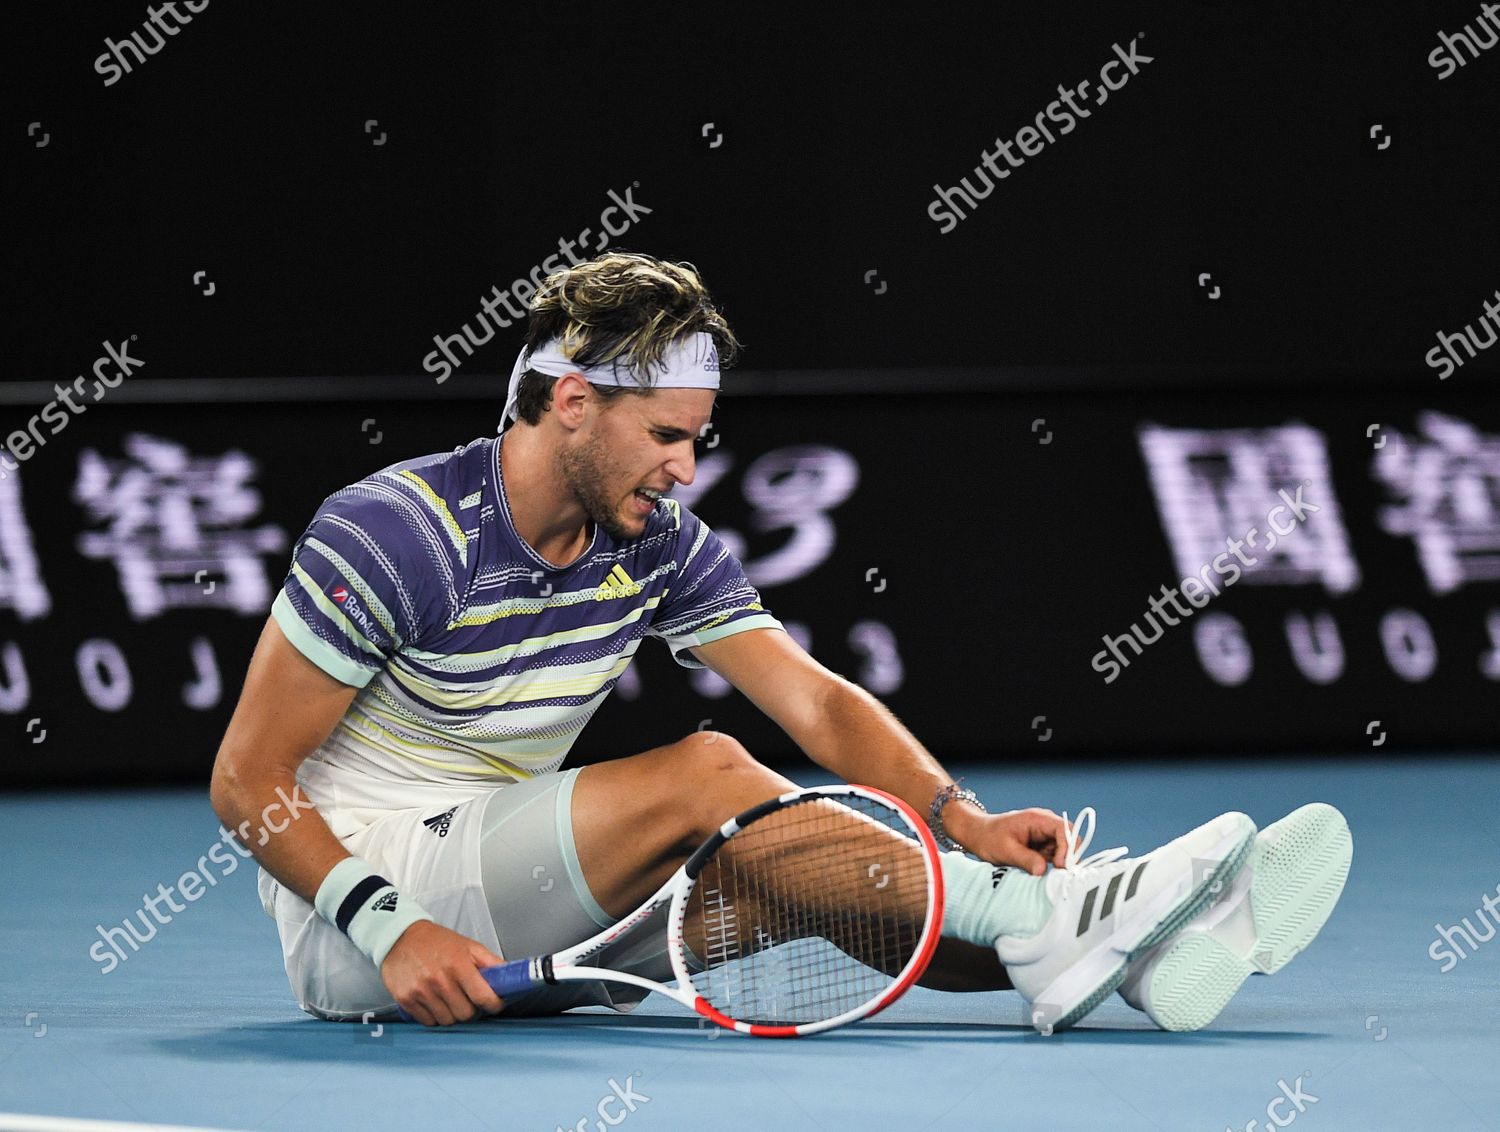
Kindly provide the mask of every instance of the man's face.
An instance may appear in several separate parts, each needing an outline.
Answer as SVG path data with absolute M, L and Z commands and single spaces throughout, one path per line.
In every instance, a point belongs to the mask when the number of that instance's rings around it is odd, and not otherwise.
M 711 417 L 716 390 L 671 388 L 654 390 L 649 396 L 623 395 L 609 407 L 595 409 L 575 446 L 559 452 L 558 474 L 590 518 L 619 542 L 640 537 L 654 505 L 637 493 L 641 489 L 654 489 L 664 494 L 677 483 L 691 484 L 695 468 L 694 442 Z

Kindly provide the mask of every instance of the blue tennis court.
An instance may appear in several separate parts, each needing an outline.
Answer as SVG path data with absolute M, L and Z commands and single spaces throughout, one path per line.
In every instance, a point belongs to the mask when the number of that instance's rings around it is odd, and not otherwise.
M 786 1043 L 724 1034 L 662 999 L 648 999 L 633 1016 L 589 1011 L 553 1019 L 473 1024 L 445 1031 L 323 1023 L 302 1014 L 289 997 L 272 922 L 259 910 L 251 867 L 206 869 L 220 878 L 110 971 L 88 953 L 104 928 L 137 912 L 144 896 L 195 868 L 220 834 L 203 792 L 195 790 L 10 795 L 0 800 L 0 848 L 7 874 L 5 1017 L 0 1063 L 0 1111 L 230 1129 L 561 1129 L 593 1127 L 759 1129 L 1022 1127 L 1169 1129 L 1267 1127 L 1267 1106 L 1288 1095 L 1273 1113 L 1323 1129 L 1495 1128 L 1500 1107 L 1500 943 L 1483 900 L 1500 886 L 1500 843 L 1492 813 L 1500 792 L 1500 758 L 1283 759 L 1087 765 L 1019 770 L 969 767 L 968 780 L 987 801 L 1100 810 L 1095 848 L 1124 843 L 1141 852 L 1220 810 L 1240 807 L 1264 826 L 1306 800 L 1325 799 L 1345 811 L 1355 836 L 1354 863 L 1341 905 L 1309 951 L 1274 978 L 1253 978 L 1213 1026 L 1196 1034 L 1164 1034 L 1114 997 L 1074 1030 L 1045 1039 L 1025 1025 L 1014 993 L 946 994 L 918 988 L 879 1018 L 836 1033 Z M 1448 960 L 1439 926 L 1464 955 Z
M 625 6 L 381 3 L 331 7 L 155 1 L 11 5 L 13 265 L 0 410 L 0 1132 L 679 1129 L 1500 1130 L 1500 246 L 1497 0 L 1352 5 L 970 5 L 954 13 L 696 5 L 688 19 Z M 798 1041 L 742 1037 L 679 1005 L 659 979 L 634 1012 L 545 1013 L 557 1003 L 627 1001 L 569 983 L 573 944 L 630 907 L 681 927 L 662 940 L 607 937 L 595 959 L 626 983 L 692 965 L 736 988 L 726 999 L 691 978 L 705 1014 L 748 1027 L 843 1025 Z M 452 1027 L 322 1021 L 399 1003 L 428 1020 L 460 1016 L 508 971 L 535 1009 Z M 812 787 L 848 778 L 870 811 L 790 792 L 766 768 Z M 707 880 L 667 909 L 638 904 L 670 869 Z M 906 984 L 995 985 L 992 945 L 1028 992 L 947 993 Z M 1070 870 L 1038 882 L 1020 872 L 1034 849 L 1055 849 Z M 252 850 L 280 880 L 265 915 Z M 1033 806 L 1098 820 L 1075 837 Z M 880 828 L 884 792 L 914 811 Z M 951 944 L 935 949 L 940 876 Z

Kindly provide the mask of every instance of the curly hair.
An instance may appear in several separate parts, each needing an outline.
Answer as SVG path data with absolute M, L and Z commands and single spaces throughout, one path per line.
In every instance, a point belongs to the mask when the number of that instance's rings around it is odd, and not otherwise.
M 689 262 L 673 263 L 640 253 L 613 251 L 549 275 L 529 301 L 526 347 L 534 350 L 556 337 L 567 355 L 583 367 L 617 362 L 628 366 L 650 386 L 652 370 L 660 365 L 668 348 L 681 337 L 696 332 L 709 333 L 717 349 L 721 369 L 731 368 L 741 348 L 723 315 L 716 308 L 697 268 Z M 527 369 L 518 385 L 517 419 L 536 426 L 549 407 L 556 378 Z M 607 403 L 619 395 L 647 395 L 650 389 L 590 384 Z

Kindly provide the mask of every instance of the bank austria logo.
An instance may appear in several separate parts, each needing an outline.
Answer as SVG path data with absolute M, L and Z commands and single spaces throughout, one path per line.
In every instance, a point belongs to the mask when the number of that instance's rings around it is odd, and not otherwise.
M 344 614 L 349 620 L 359 627 L 370 640 L 377 641 L 381 634 L 367 612 L 361 607 L 356 597 L 342 584 L 337 584 L 328 592 L 334 601 L 341 606 Z

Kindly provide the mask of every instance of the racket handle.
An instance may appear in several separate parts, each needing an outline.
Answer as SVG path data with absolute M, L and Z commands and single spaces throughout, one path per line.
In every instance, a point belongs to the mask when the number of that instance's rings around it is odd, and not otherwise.
M 479 973 L 499 997 L 505 998 L 523 994 L 540 985 L 541 981 L 532 977 L 530 970 L 532 960 L 518 960 L 480 969 Z M 416 1021 L 408 1012 L 398 1006 L 398 1018 L 404 1022 Z
M 528 992 L 540 984 L 541 980 L 533 978 L 531 972 L 532 960 L 516 960 L 481 969 L 480 974 L 501 999 Z

